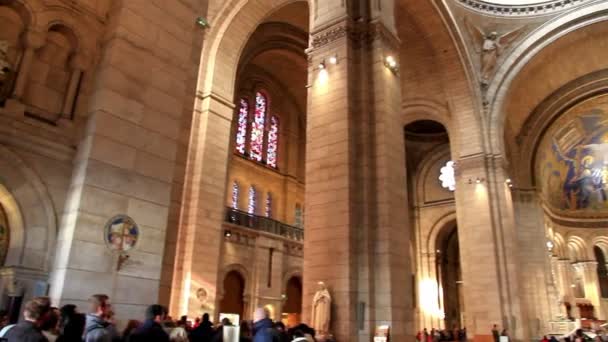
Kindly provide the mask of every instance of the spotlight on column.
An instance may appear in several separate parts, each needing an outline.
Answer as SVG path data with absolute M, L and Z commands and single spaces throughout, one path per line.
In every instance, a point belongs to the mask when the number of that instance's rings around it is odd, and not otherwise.
M 325 62 L 323 61 L 319 64 L 318 68 L 321 70 L 325 70 L 326 68 Z
M 386 67 L 394 73 L 396 73 L 398 70 L 399 69 L 398 64 L 396 60 L 393 56 L 389 55 L 390 56 L 386 56 L 384 62 L 385 67 Z
M 329 58 L 329 63 L 333 65 L 336 65 L 338 63 L 338 59 L 337 55 L 334 55 Z
M 512 189 L 513 185 L 512 181 L 509 177 L 505 182 L 510 189 L 511 187 Z
M 229 238 L 230 236 L 231 238 L 232 234 L 230 230 L 226 230 L 224 233 L 224 236 Z

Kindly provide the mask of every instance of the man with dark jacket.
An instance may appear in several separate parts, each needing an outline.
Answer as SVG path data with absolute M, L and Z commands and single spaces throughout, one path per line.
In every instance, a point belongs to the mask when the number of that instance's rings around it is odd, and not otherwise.
M 210 321 L 209 314 L 205 313 L 202 317 L 201 323 L 191 332 L 190 339 L 193 342 L 210 342 L 214 334 L 214 330 L 213 325 Z
M 169 337 L 161 325 L 167 314 L 167 309 L 160 305 L 156 304 L 148 307 L 146 311 L 146 319 L 140 328 L 134 331 L 129 338 L 129 342 L 170 342 Z
M 253 342 L 279 342 L 280 340 L 278 334 L 274 328 L 272 320 L 269 317 L 269 313 L 266 309 L 258 308 L 254 314 L 254 335 Z
M 45 318 L 50 310 L 50 301 L 48 297 L 37 297 L 26 303 L 25 308 L 23 313 L 24 317 L 24 321 L 16 325 L 9 330 L 4 337 L 9 342 L 48 342 L 48 339 L 42 334 L 40 327 Z

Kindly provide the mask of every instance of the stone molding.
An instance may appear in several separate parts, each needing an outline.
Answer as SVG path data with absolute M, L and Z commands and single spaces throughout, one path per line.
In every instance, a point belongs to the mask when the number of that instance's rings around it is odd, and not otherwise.
M 400 44 L 398 37 L 387 28 L 383 23 L 378 21 L 370 22 L 353 22 L 348 20 L 344 20 L 329 27 L 311 34 L 310 45 L 310 50 L 315 50 L 324 47 L 341 39 L 347 38 L 358 46 L 363 46 L 368 45 L 376 41 L 380 41 L 392 49 L 396 51 Z
M 479 12 L 502 16 L 532 16 L 543 15 L 561 11 L 585 2 L 589 2 L 591 0 L 554 0 L 538 4 L 522 5 L 507 5 L 495 4 L 480 0 L 458 0 L 459 3 L 469 8 Z

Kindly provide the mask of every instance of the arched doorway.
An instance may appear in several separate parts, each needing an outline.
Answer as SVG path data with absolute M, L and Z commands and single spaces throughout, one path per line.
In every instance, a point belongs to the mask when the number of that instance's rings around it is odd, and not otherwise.
M 301 321 L 302 303 L 302 283 L 300 278 L 296 276 L 292 276 L 288 281 L 286 286 L 285 295 L 285 301 L 283 305 L 282 312 L 282 319 L 285 325 L 289 327 L 297 325 Z
M 608 298 L 608 270 L 606 264 L 606 258 L 604 252 L 597 244 L 594 248 L 594 252 L 597 263 L 597 271 L 601 298 Z
M 447 329 L 461 328 L 461 308 L 462 298 L 461 283 L 462 285 L 460 258 L 457 226 L 455 224 L 445 227 L 443 232 L 438 236 L 437 247 L 437 256 L 436 258 L 438 281 L 440 289 L 440 301 L 442 304 L 444 316 L 444 327 Z
M 243 300 L 245 285 L 245 281 L 242 275 L 237 271 L 231 271 L 225 275 L 223 286 L 223 296 L 220 302 L 219 309 L 220 314 L 238 314 L 242 319 L 244 311 L 244 298 Z
M 2 205 L 0 203 L 0 265 L 4 265 L 8 249 L 9 243 L 9 232 L 8 217 Z

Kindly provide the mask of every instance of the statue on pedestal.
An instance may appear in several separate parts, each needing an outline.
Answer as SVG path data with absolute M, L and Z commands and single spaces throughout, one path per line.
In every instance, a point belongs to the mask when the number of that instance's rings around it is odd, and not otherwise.
M 8 57 L 8 51 L 9 45 L 7 41 L 0 41 L 0 104 L 1 106 L 10 94 L 10 88 L 12 83 L 14 71 Z
M 315 330 L 317 335 L 322 338 L 329 335 L 331 308 L 331 297 L 328 290 L 326 286 L 323 282 L 318 282 L 318 289 L 313 299 L 312 314 L 312 321 L 311 319 L 312 326 Z

